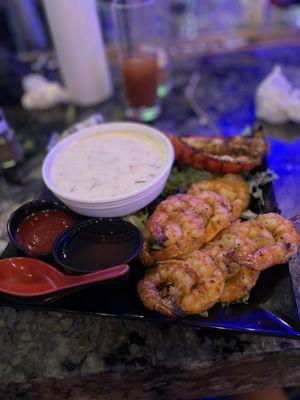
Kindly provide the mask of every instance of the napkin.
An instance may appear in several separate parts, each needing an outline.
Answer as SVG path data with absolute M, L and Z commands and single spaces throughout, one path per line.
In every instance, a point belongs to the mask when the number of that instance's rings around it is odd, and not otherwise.
M 22 84 L 24 92 L 21 101 L 23 107 L 30 110 L 35 109 L 47 109 L 61 103 L 65 103 L 69 101 L 70 97 L 68 92 L 60 83 L 47 80 L 46 78 L 38 74 L 31 74 L 24 77 L 22 81 Z
M 275 66 L 271 73 L 261 82 L 256 91 L 255 100 L 256 112 L 256 116 L 261 119 L 271 123 L 278 124 L 284 123 L 290 120 L 296 122 L 300 122 L 300 89 L 293 87 L 293 86 L 284 75 L 280 66 Z

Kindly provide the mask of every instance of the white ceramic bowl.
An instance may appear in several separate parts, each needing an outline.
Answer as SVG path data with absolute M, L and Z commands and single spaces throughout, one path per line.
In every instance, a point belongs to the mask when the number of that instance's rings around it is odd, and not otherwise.
M 123 122 L 116 122 L 114 123 L 107 123 L 84 129 L 68 137 L 57 144 L 50 152 L 44 160 L 42 172 L 45 185 L 53 192 L 55 196 L 63 202 L 67 207 L 80 214 L 93 217 L 117 217 L 126 215 L 134 212 L 146 206 L 159 196 L 163 189 L 168 178 L 174 159 L 174 152 L 172 144 L 166 136 L 156 129 L 143 124 Z M 117 197 L 93 200 L 81 199 L 75 198 L 59 189 L 50 178 L 50 174 L 52 163 L 56 156 L 74 141 L 78 140 L 80 137 L 98 133 L 117 132 L 135 132 L 149 136 L 160 142 L 163 146 L 166 152 L 167 158 L 167 162 L 165 166 L 157 176 L 151 181 L 145 185 L 131 193 L 125 193 Z

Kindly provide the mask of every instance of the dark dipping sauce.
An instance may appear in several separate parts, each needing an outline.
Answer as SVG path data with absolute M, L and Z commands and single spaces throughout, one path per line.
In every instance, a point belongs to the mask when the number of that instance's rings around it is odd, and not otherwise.
M 44 254 L 51 253 L 52 247 L 55 240 L 58 235 L 76 222 L 67 212 L 57 209 L 46 210 L 38 211 L 31 214 L 22 221 L 19 226 L 16 233 L 16 239 L 19 244 L 31 252 L 38 254 Z
M 75 227 L 58 239 L 58 242 L 55 249 L 57 260 L 71 270 L 83 273 L 92 272 L 126 263 L 136 255 L 141 246 L 141 241 L 136 231 L 132 229 L 123 220 L 107 220 L 90 220 Z

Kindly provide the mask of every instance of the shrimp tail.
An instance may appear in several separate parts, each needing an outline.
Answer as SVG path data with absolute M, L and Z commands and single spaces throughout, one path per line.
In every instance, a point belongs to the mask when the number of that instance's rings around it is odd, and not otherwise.
M 170 307 L 170 305 L 166 306 L 161 304 L 161 307 L 157 310 L 162 312 L 165 311 L 165 313 L 169 318 L 173 319 L 182 318 L 186 316 L 187 315 L 185 311 L 179 306 L 178 306 L 174 301 Z

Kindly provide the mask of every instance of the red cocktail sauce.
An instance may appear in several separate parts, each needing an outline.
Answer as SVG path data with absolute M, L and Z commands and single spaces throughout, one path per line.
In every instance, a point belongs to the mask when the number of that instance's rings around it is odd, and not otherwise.
M 74 225 L 76 221 L 72 218 L 63 210 L 50 209 L 36 212 L 25 218 L 21 223 L 17 231 L 16 236 L 17 241 L 25 248 L 34 253 L 40 254 L 49 253 L 51 252 L 53 244 L 57 236 L 64 230 L 72 225 Z

